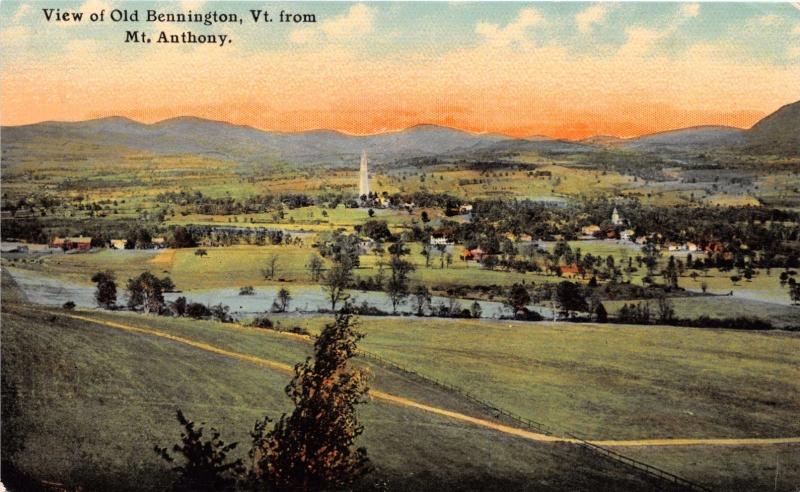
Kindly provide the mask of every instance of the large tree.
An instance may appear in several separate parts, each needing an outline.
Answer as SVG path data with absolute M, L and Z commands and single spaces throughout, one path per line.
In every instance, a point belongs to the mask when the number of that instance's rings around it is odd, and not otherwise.
M 588 305 L 585 296 L 580 286 L 575 283 L 567 281 L 562 281 L 557 286 L 555 290 L 555 300 L 560 312 L 564 316 L 569 317 L 572 312 L 579 311 L 588 311 Z
M 322 258 L 317 254 L 312 254 L 309 258 L 308 262 L 306 266 L 310 274 L 312 282 L 318 282 L 322 276 L 324 269 L 324 262 Z
M 431 296 L 430 291 L 427 286 L 420 284 L 415 287 L 413 291 L 413 300 L 416 307 L 416 311 L 418 316 L 423 316 L 426 309 L 430 308 L 431 302 Z
M 370 470 L 366 448 L 355 448 L 354 441 L 363 431 L 356 414 L 356 406 L 365 402 L 368 389 L 366 374 L 361 370 L 350 369 L 348 363 L 357 351 L 357 342 L 364 336 L 358 332 L 350 314 L 342 312 L 337 314 L 334 322 L 326 326 L 315 343 L 313 357 L 295 366 L 295 376 L 285 390 L 294 403 L 294 409 L 290 415 L 285 414 L 268 430 L 271 421 L 268 417 L 257 423 L 252 433 L 253 445 L 249 455 L 252 461 L 249 477 L 255 488 L 266 490 L 296 490 L 305 491 L 349 489 L 354 482 Z
M 128 307 L 134 310 L 141 308 L 146 313 L 160 313 L 164 306 L 163 289 L 162 281 L 149 272 L 144 272 L 134 279 L 129 279 L 127 283 Z
M 529 292 L 525 286 L 517 283 L 512 286 L 509 290 L 508 295 L 504 302 L 512 311 L 514 316 L 526 307 L 531 301 L 531 297 Z
M 97 284 L 95 296 L 98 306 L 109 309 L 115 305 L 117 298 L 117 287 L 114 274 L 110 271 L 101 271 L 103 272 L 98 272 L 92 276 L 91 281 Z
M 324 276 L 323 283 L 323 288 L 325 291 L 328 299 L 331 303 L 331 310 L 336 312 L 336 307 L 338 303 L 346 300 L 350 296 L 346 293 L 346 289 L 349 288 L 353 280 L 352 270 L 349 263 L 345 262 L 335 262 Z
M 397 313 L 397 306 L 403 302 L 409 296 L 409 274 L 415 269 L 414 265 L 395 254 L 389 261 L 390 273 L 386 283 L 386 291 L 392 304 L 393 313 Z

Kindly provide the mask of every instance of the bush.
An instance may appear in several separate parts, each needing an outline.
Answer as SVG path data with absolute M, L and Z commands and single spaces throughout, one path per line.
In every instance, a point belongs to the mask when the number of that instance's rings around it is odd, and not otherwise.
M 253 320 L 249 325 L 258 328 L 270 329 L 274 326 L 272 321 L 268 317 L 264 316 L 259 316 Z
M 76 306 L 76 304 L 72 301 L 66 301 L 62 306 L 63 309 L 69 310 L 73 310 Z
M 245 286 L 240 288 L 239 294 L 240 296 L 253 295 L 255 294 L 255 290 L 253 286 Z
M 195 429 L 195 423 L 185 418 L 181 410 L 177 410 L 177 419 L 183 428 L 181 434 L 182 443 L 173 445 L 172 451 L 183 457 L 186 464 L 175 466 L 171 469 L 179 475 L 172 487 L 177 491 L 207 492 L 226 490 L 234 490 L 237 475 L 242 474 L 245 470 L 242 460 L 229 461 L 228 454 L 236 448 L 237 443 L 226 444 L 220 438 L 220 433 L 215 429 L 211 429 L 211 439 L 203 441 L 203 427 Z M 175 458 L 170 455 L 167 449 L 154 446 L 154 450 L 162 459 L 171 464 L 175 462 Z
M 204 304 L 200 303 L 190 303 L 186 305 L 186 315 L 195 319 L 199 319 L 206 318 L 211 316 L 211 311 Z

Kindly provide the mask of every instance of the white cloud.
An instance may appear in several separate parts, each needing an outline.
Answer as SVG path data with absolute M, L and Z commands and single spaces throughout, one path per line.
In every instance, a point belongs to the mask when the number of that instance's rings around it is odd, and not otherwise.
M 696 17 L 699 13 L 700 5 L 696 3 L 687 3 L 682 5 L 679 12 L 681 16 L 686 17 Z
M 535 9 L 527 8 L 520 11 L 516 19 L 515 19 L 504 27 L 500 27 L 499 25 L 485 22 L 478 23 L 475 28 L 475 32 L 484 37 L 488 44 L 497 47 L 504 47 L 513 44 L 517 44 L 524 47 L 530 47 L 532 44 L 527 36 L 527 29 L 543 22 L 542 16 Z
M 15 13 L 12 18 L 12 22 L 18 22 L 26 15 L 32 10 L 29 4 L 21 4 Z
M 574 18 L 580 32 L 584 33 L 588 33 L 594 24 L 601 24 L 605 19 L 610 9 L 609 4 L 595 4 L 578 13 Z
M 351 7 L 346 14 L 324 22 L 320 26 L 321 30 L 331 37 L 338 38 L 347 38 L 359 36 L 373 31 L 373 22 L 375 13 L 373 9 L 363 4 L 358 4 Z
M 344 14 L 325 21 L 321 22 L 318 28 L 312 27 L 307 27 L 296 29 L 290 34 L 289 39 L 291 42 L 301 44 L 308 43 L 316 39 L 319 32 L 323 33 L 330 39 L 350 39 L 359 37 L 372 32 L 374 28 L 374 24 L 375 10 L 364 4 L 358 4 L 353 6 Z
M 626 43 L 619 49 L 619 54 L 626 57 L 635 56 L 640 56 L 646 54 L 655 44 L 673 33 L 674 29 L 670 28 L 663 30 L 648 29 L 644 27 L 635 26 L 626 29 Z

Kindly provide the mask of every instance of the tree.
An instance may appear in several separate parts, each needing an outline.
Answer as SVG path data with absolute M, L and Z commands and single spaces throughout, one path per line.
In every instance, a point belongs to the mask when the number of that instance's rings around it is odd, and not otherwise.
M 163 292 L 173 292 L 175 289 L 175 285 L 171 278 L 169 276 L 165 276 L 165 277 L 161 279 L 161 285 Z
M 273 302 L 272 307 L 272 311 L 277 313 L 281 313 L 285 312 L 288 308 L 289 302 L 291 301 L 292 297 L 288 289 L 284 288 L 281 288 L 278 293 L 276 298 Z
M 427 213 L 428 212 L 423 210 L 421 213 L 420 218 L 423 223 L 427 223 L 430 222 L 429 214 Z
M 414 265 L 395 254 L 391 259 L 389 263 L 389 277 L 386 283 L 386 292 L 389 297 L 392 304 L 393 313 L 397 314 L 397 306 L 402 303 L 409 294 L 409 280 L 408 275 L 415 269 Z
M 666 296 L 662 296 L 658 298 L 658 305 L 657 305 L 659 317 L 659 321 L 663 323 L 668 323 L 672 322 L 675 318 L 675 311 L 673 307 L 672 303 Z
M 268 255 L 265 263 L 265 267 L 261 271 L 261 272 L 265 279 L 273 280 L 275 276 L 278 268 L 279 258 L 277 255 Z
M 413 291 L 413 299 L 416 307 L 416 311 L 418 316 L 423 316 L 425 309 L 430 307 L 431 299 L 431 295 L 429 290 L 427 286 L 420 284 L 415 287 Z
M 702 281 L 700 285 L 701 289 L 701 290 L 704 294 L 707 293 L 708 287 L 708 283 L 704 281 Z
M 356 406 L 365 402 L 368 389 L 366 374 L 361 370 L 350 369 L 348 363 L 357 351 L 357 342 L 364 336 L 358 332 L 350 314 L 344 311 L 337 314 L 333 323 L 326 325 L 314 346 L 314 356 L 295 366 L 295 375 L 285 391 L 295 404 L 291 415 L 284 414 L 267 430 L 272 421 L 267 417 L 257 423 L 251 435 L 253 444 L 249 454 L 252 463 L 249 478 L 257 487 L 266 490 L 347 490 L 358 479 L 371 470 L 365 447 L 354 449 L 355 439 L 364 432 L 355 412 Z
M 598 303 L 595 312 L 596 318 L 596 322 L 601 323 L 608 323 L 608 315 L 606 309 L 602 303 Z
M 106 309 L 110 309 L 115 305 L 117 297 L 117 287 L 114 274 L 110 271 L 96 272 L 91 278 L 92 282 L 97 284 L 95 295 L 97 305 Z
M 368 211 L 368 215 L 370 218 L 375 216 L 375 211 L 371 208 L 369 208 Z
M 662 276 L 667 284 L 671 288 L 678 288 L 678 272 L 679 272 L 674 256 L 670 256 L 666 267 L 662 272 Z
M 800 305 L 800 283 L 791 283 L 789 290 L 790 298 L 793 305 Z
M 361 227 L 361 233 L 366 236 L 376 241 L 385 241 L 391 237 L 391 233 L 385 220 L 367 220 Z
M 174 229 L 173 234 L 173 238 L 171 246 L 174 248 L 187 248 L 194 247 L 196 243 L 193 237 L 189 231 L 185 227 L 179 226 Z
M 244 472 L 244 468 L 241 458 L 230 462 L 227 455 L 237 447 L 237 443 L 226 444 L 220 438 L 220 432 L 211 427 L 211 439 L 204 441 L 203 437 L 204 427 L 195 428 L 195 423 L 187 419 L 179 408 L 177 412 L 177 420 L 183 428 L 181 435 L 181 443 L 173 446 L 172 451 L 179 454 L 186 463 L 175 466 L 171 469 L 179 474 L 173 485 L 174 490 L 184 492 L 207 492 L 233 490 L 236 482 L 236 476 Z M 161 448 L 156 445 L 153 450 L 163 459 L 170 464 L 175 463 L 175 458 L 169 454 L 167 448 Z
M 195 250 L 194 254 L 199 257 L 201 258 L 208 255 L 207 250 L 203 248 L 199 248 Z
M 229 306 L 219 303 L 210 307 L 210 313 L 214 320 L 218 321 L 222 323 L 228 323 L 234 321 L 231 315 L 229 314 L 230 310 Z
M 430 268 L 431 252 L 431 248 L 429 244 L 424 244 L 421 250 L 421 254 L 425 257 L 425 264 L 426 268 Z
M 581 289 L 579 285 L 569 281 L 562 281 L 557 286 L 555 290 L 555 299 L 560 311 L 563 316 L 569 317 L 571 312 L 588 310 L 588 305 Z
M 508 296 L 503 302 L 512 309 L 512 315 L 516 316 L 518 312 L 524 309 L 531 302 L 531 298 L 530 294 L 525 286 L 517 283 L 515 284 L 509 289 Z
M 478 301 L 474 301 L 471 305 L 470 308 L 470 312 L 472 317 L 475 318 L 480 318 L 482 315 L 482 309 L 481 305 Z
M 348 264 L 336 262 L 325 275 L 323 287 L 327 294 L 328 299 L 331 303 L 331 310 L 336 312 L 336 306 L 339 302 L 344 301 L 350 296 L 345 291 L 351 284 L 353 279 L 352 272 Z
M 306 266 L 310 274 L 312 281 L 318 282 L 322 276 L 324 268 L 324 262 L 322 258 L 317 254 L 312 254 L 309 258 L 308 262 Z
M 160 313 L 164 307 L 164 303 L 162 283 L 157 277 L 148 272 L 144 272 L 134 279 L 129 279 L 126 286 L 128 297 L 128 307 L 133 310 L 137 309 L 141 307 L 145 313 Z
M 170 302 L 170 306 L 174 314 L 180 317 L 184 316 L 186 314 L 187 306 L 187 300 L 185 296 L 181 296 L 171 303 Z

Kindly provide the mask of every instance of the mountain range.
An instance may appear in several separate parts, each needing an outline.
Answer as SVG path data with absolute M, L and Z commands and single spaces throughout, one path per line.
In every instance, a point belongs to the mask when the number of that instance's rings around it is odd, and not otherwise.
M 400 131 L 362 136 L 349 135 L 331 130 L 316 130 L 294 133 L 263 131 L 250 127 L 192 117 L 178 117 L 147 125 L 120 116 L 77 122 L 44 122 L 30 125 L 1 127 L 4 165 L 12 165 L 24 156 L 44 152 L 51 157 L 59 152 L 73 154 L 89 153 L 88 157 L 111 157 L 120 153 L 185 154 L 205 155 L 246 163 L 282 161 L 292 163 L 324 163 L 333 164 L 349 162 L 364 149 L 377 162 L 404 158 L 507 153 L 530 151 L 553 154 L 590 152 L 599 148 L 615 148 L 641 152 L 680 152 L 716 149 L 746 150 L 751 152 L 793 155 L 800 153 L 800 101 L 782 107 L 760 121 L 749 130 L 720 126 L 702 126 L 668 131 L 628 139 L 606 136 L 593 137 L 578 142 L 537 137 L 522 139 L 495 134 L 477 134 L 435 125 L 419 125 Z

